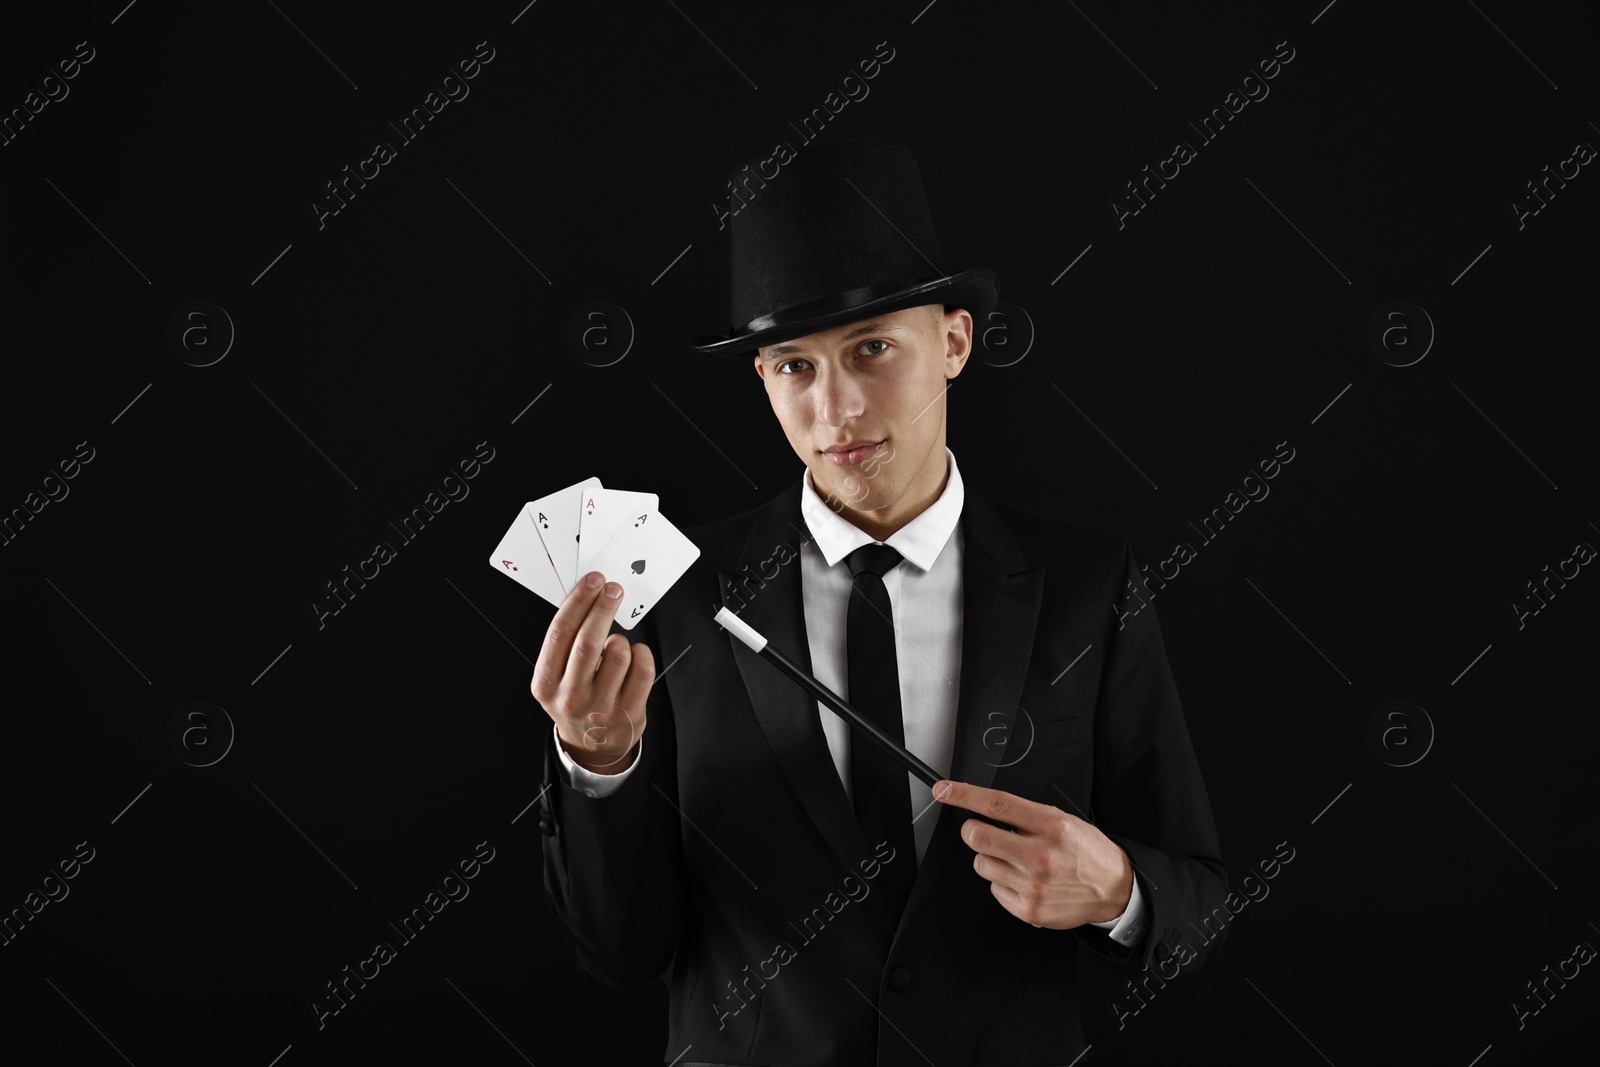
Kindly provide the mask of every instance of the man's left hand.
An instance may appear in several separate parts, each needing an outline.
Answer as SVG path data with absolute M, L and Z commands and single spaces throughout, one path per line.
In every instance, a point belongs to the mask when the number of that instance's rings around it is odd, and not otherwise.
M 1133 868 L 1127 853 L 1089 822 L 1056 808 L 1001 791 L 944 779 L 933 786 L 934 799 L 1015 827 L 1014 833 L 978 819 L 966 819 L 960 830 L 962 839 L 975 851 L 974 870 L 991 883 L 991 893 L 1008 912 L 1038 928 L 1069 929 L 1088 923 L 1114 920 L 1126 910 L 1133 887 Z

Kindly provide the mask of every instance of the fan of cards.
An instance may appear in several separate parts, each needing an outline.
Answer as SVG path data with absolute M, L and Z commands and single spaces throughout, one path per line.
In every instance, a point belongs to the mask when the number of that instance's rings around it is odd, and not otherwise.
M 618 623 L 630 631 L 701 555 L 698 546 L 659 513 L 657 494 L 604 488 L 598 478 L 591 478 L 526 504 L 489 559 L 490 565 L 558 607 L 583 575 L 596 570 L 622 586 L 624 596 L 615 616 Z

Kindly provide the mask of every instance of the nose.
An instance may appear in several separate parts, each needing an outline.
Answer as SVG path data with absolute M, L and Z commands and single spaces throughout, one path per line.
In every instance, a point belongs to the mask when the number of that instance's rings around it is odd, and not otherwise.
M 831 427 L 841 427 L 857 419 L 865 412 L 865 392 L 861 379 L 850 371 L 832 363 L 825 363 L 818 370 L 814 391 L 816 419 Z

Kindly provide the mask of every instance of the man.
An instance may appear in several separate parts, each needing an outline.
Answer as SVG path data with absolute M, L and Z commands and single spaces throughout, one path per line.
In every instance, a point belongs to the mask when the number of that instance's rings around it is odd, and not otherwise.
M 556 612 L 538 657 L 531 691 L 553 720 L 540 805 L 549 900 L 570 931 L 581 967 L 612 987 L 632 989 L 665 975 L 669 992 L 669 1058 L 690 1065 L 1069 1064 L 1084 1048 L 1073 970 L 1080 947 L 1152 986 L 1206 962 L 1186 942 L 1228 891 L 1219 845 L 1153 611 L 1120 609 L 1140 577 L 1126 537 L 1031 515 L 968 490 L 946 441 L 946 385 L 972 354 L 973 310 L 993 305 L 998 283 L 986 267 L 946 275 L 914 159 L 896 144 L 843 142 L 810 147 L 733 215 L 733 330 L 695 346 L 708 355 L 750 358 L 805 476 L 767 504 L 687 532 L 703 554 L 638 627 L 638 643 L 612 630 L 619 585 L 591 572 Z M 712 621 L 725 605 L 948 779 L 930 791 L 775 668 Z

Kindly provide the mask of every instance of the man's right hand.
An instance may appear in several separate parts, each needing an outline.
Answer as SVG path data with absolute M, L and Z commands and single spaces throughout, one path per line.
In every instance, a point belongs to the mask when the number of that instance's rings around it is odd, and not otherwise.
M 656 674 L 653 655 L 647 645 L 632 643 L 621 633 L 607 635 L 621 601 L 621 587 L 616 582 L 604 583 L 604 576 L 595 570 L 576 583 L 550 623 L 537 661 L 531 686 L 533 696 L 553 720 L 563 748 L 576 764 L 599 774 L 618 774 L 631 766 L 634 749 L 646 726 L 646 701 Z

